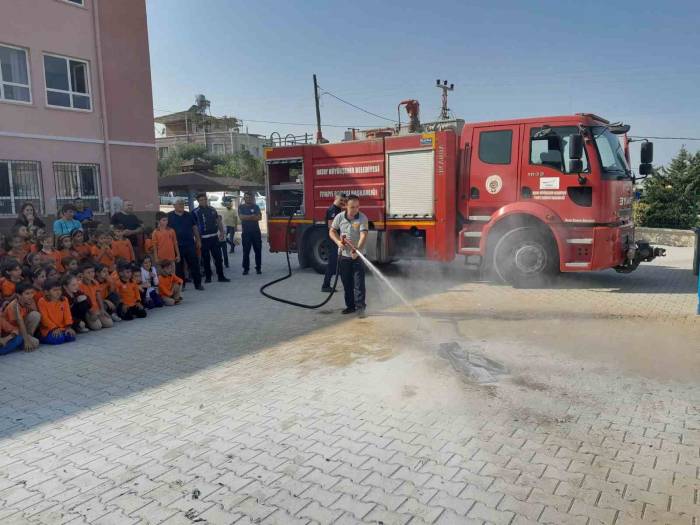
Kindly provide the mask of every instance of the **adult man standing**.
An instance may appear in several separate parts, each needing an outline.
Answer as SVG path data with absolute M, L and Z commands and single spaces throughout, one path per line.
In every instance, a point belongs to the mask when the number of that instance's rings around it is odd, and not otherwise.
M 225 198 L 224 203 L 225 208 L 222 213 L 223 225 L 224 223 L 226 237 L 226 241 L 229 247 L 229 253 L 232 254 L 235 252 L 235 235 L 239 223 L 238 212 L 233 207 L 233 200 L 230 198 Z
M 346 210 L 335 217 L 330 232 L 330 236 L 338 247 L 342 248 L 340 267 L 340 274 L 344 289 L 345 303 L 346 307 L 341 313 L 348 314 L 357 311 L 359 318 L 366 318 L 365 281 L 365 274 L 364 265 L 357 252 L 362 252 L 366 241 L 368 229 L 368 219 L 360 210 L 359 198 L 355 195 L 348 195 Z
M 133 202 L 129 200 L 125 200 L 123 204 L 123 209 L 112 216 L 111 223 L 113 226 L 122 225 L 124 229 L 124 234 L 131 242 L 138 257 L 142 253 L 141 248 L 141 240 L 143 232 L 142 221 L 135 215 L 134 210 Z
M 248 275 L 250 267 L 250 251 L 252 246 L 255 253 L 256 274 L 261 274 L 261 259 L 262 239 L 259 222 L 262 218 L 262 214 L 260 208 L 255 202 L 252 191 L 244 193 L 244 203 L 240 205 L 238 211 L 241 222 L 242 228 L 243 262 L 242 260 L 243 271 L 243 275 Z
M 201 243 L 196 218 L 189 212 L 185 211 L 185 203 L 184 199 L 178 199 L 174 204 L 174 211 L 168 212 L 168 226 L 175 230 L 180 256 L 180 261 L 176 263 L 176 275 L 185 281 L 185 277 L 184 264 L 187 264 L 191 278 L 196 290 L 204 290 L 201 281 L 200 263 L 196 253 L 197 249 Z
M 93 210 L 89 206 L 85 206 L 85 202 L 79 197 L 74 199 L 73 203 L 76 209 L 75 213 L 74 218 L 84 225 L 88 223 L 93 221 Z
M 202 258 L 205 274 L 205 283 L 211 282 L 211 258 L 213 257 L 216 270 L 217 276 L 219 282 L 228 282 L 231 280 L 226 278 L 223 272 L 223 264 L 221 251 L 219 243 L 224 239 L 224 233 L 221 218 L 214 208 L 209 205 L 206 193 L 200 193 L 196 196 L 199 206 L 193 212 L 196 219 L 201 241 Z
M 342 212 L 346 204 L 346 194 L 341 192 L 336 192 L 333 204 L 327 209 L 325 219 L 328 227 L 329 235 L 329 241 L 333 242 L 330 236 L 330 232 L 334 220 L 337 215 Z M 332 276 L 335 275 L 337 266 L 337 250 L 333 246 L 328 255 L 328 261 L 322 287 L 322 292 L 330 293 L 332 290 L 330 283 Z

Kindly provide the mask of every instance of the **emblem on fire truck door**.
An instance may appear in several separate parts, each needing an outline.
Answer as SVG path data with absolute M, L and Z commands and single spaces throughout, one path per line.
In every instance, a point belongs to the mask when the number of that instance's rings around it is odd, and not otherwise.
M 486 179 L 485 184 L 486 189 L 490 194 L 494 195 L 500 192 L 502 188 L 503 184 L 502 179 L 499 175 L 491 175 Z

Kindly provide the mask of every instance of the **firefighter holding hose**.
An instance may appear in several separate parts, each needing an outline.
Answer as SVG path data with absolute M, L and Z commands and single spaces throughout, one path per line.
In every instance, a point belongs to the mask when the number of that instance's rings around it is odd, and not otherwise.
M 345 308 L 341 313 L 348 314 L 356 312 L 360 318 L 366 317 L 365 284 L 365 271 L 363 262 L 358 253 L 362 253 L 366 241 L 368 229 L 368 219 L 360 210 L 359 196 L 349 194 L 345 211 L 335 216 L 329 233 L 331 238 L 339 248 L 340 254 L 340 276 L 344 289 Z

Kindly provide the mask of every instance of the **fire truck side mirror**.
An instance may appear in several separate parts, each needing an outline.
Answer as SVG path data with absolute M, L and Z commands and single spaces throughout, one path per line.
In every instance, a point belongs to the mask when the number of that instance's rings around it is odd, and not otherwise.
M 653 167 L 651 163 L 641 163 L 639 166 L 639 174 L 642 176 L 647 176 L 652 174 L 653 168 Z
M 569 141 L 569 159 L 573 161 L 574 160 L 581 160 L 583 156 L 583 136 L 580 134 L 573 134 L 568 137 Z M 575 172 L 572 165 L 571 171 Z M 578 170 L 579 172 L 582 168 Z
M 583 170 L 583 163 L 581 159 L 571 159 L 569 163 L 569 173 L 581 173 Z
M 653 143 L 648 141 L 641 142 L 640 159 L 641 164 L 651 164 L 653 161 Z

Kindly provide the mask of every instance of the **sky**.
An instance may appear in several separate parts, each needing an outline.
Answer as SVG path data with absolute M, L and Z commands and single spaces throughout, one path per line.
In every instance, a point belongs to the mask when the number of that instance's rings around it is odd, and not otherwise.
M 155 115 L 187 109 L 201 92 L 211 101 L 211 114 L 240 117 L 251 133 L 314 133 L 315 123 L 312 75 L 316 72 L 320 88 L 386 119 L 396 119 L 398 101 L 409 98 L 420 100 L 422 121 L 434 120 L 439 114 L 441 92 L 435 86 L 436 79 L 446 79 L 456 87 L 448 97 L 452 114 L 469 122 L 588 112 L 632 125 L 631 135 L 700 138 L 700 2 L 693 0 L 627 2 L 550 0 L 529 2 L 513 0 L 472 1 L 314 0 L 280 1 L 196 0 L 147 0 Z M 338 141 L 347 127 L 381 127 L 392 122 L 366 114 L 325 94 L 321 98 L 321 115 L 325 137 Z M 655 140 L 655 165 L 666 164 L 684 143 L 692 152 L 700 149 L 700 141 Z M 631 161 L 639 163 L 636 146 Z

